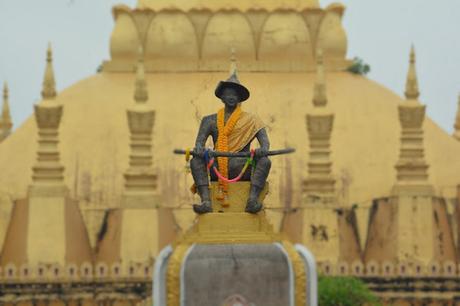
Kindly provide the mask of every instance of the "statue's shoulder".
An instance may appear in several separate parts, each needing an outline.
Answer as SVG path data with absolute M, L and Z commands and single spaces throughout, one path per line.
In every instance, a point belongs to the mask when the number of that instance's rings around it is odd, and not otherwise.
M 202 132 L 207 131 L 206 133 L 210 132 L 215 129 L 216 129 L 217 125 L 217 116 L 216 114 L 213 114 L 209 115 L 202 117 L 200 125 L 200 131 Z
M 240 119 L 241 118 L 253 119 L 257 119 L 260 117 L 255 113 L 245 111 L 241 111 Z
M 253 124 L 256 128 L 258 130 L 259 130 L 266 127 L 266 125 L 259 116 L 255 113 L 245 112 L 243 111 L 241 114 L 240 120 L 241 122 L 245 122 Z
M 217 114 L 215 113 L 213 114 L 211 114 L 203 117 L 202 119 L 202 123 L 206 123 L 217 122 Z

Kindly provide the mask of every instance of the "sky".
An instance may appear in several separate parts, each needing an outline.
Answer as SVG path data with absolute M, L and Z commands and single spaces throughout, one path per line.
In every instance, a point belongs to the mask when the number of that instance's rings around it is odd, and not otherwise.
M 343 23 L 348 36 L 348 58 L 359 57 L 371 66 L 371 71 L 367 76 L 403 97 L 410 47 L 414 43 L 417 55 L 417 67 L 421 97 L 421 102 L 427 105 L 427 115 L 447 132 L 452 133 L 458 104 L 460 89 L 460 0 L 388 0 L 384 1 L 370 0 L 341 0 L 346 7 Z M 137 0 L 0 0 L 0 82 L 8 81 L 10 92 L 10 105 L 15 129 L 32 114 L 33 104 L 39 101 L 48 42 L 52 43 L 54 54 L 54 66 L 58 91 L 70 86 L 74 83 L 95 73 L 98 66 L 105 60 L 109 59 L 109 41 L 113 26 L 111 7 L 115 4 L 123 3 L 131 7 L 135 6 Z M 320 0 L 322 8 L 337 1 Z

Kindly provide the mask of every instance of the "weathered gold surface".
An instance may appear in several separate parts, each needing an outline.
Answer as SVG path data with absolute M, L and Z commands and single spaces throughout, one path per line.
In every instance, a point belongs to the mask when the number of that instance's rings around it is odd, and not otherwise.
M 435 258 L 435 252 L 437 244 L 437 237 L 434 237 L 433 207 L 434 205 L 433 200 L 430 196 L 418 197 L 415 202 L 412 196 L 400 196 L 397 200 L 397 249 L 395 262 L 412 261 L 417 261 L 426 265 Z M 409 221 L 405 216 L 411 216 Z
M 124 209 L 123 212 L 122 223 L 119 229 L 121 231 L 120 254 L 123 266 L 127 267 L 132 262 L 146 262 L 153 261 L 156 255 L 160 252 L 159 240 L 159 214 L 157 209 L 150 207 L 151 208 L 138 209 L 140 208 Z
M 337 164 L 336 169 L 348 169 L 351 175 L 355 173 L 351 193 L 351 201 L 369 199 L 373 194 L 380 194 L 391 185 L 394 179 L 394 170 L 387 160 L 396 161 L 399 147 L 399 125 L 396 106 L 401 100 L 391 93 L 362 78 L 345 73 L 332 73 L 328 75 L 330 91 L 329 98 L 332 110 L 347 116 L 338 116 L 332 144 L 337 149 L 332 158 Z M 126 167 L 127 141 L 126 117 L 123 110 L 131 100 L 132 88 L 122 84 L 131 84 L 133 75 L 117 74 L 102 74 L 81 82 L 65 91 L 59 99 L 66 102 L 65 120 L 62 124 L 61 140 L 63 159 L 69 166 L 67 178 L 71 183 L 75 175 L 75 156 L 78 151 L 80 175 L 85 172 L 102 179 L 102 155 L 119 165 L 122 170 Z M 154 138 L 157 166 L 163 168 L 169 159 L 177 165 L 177 175 L 181 176 L 185 173 L 179 157 L 173 157 L 170 150 L 176 146 L 193 145 L 193 139 L 200 117 L 216 110 L 220 105 L 207 86 L 226 76 L 212 73 L 207 78 L 204 74 L 148 75 L 150 90 L 163 96 L 155 98 L 158 116 L 159 131 L 168 131 L 176 136 L 178 145 L 171 144 L 164 134 L 157 132 Z M 278 75 L 274 74 L 241 74 L 253 91 L 252 98 L 243 108 L 258 111 L 263 120 L 268 123 L 274 148 L 284 145 L 283 137 L 299 150 L 287 159 L 295 160 L 297 168 L 304 168 L 308 147 L 306 131 L 292 129 L 292 125 L 304 126 L 304 116 L 311 108 L 304 97 L 312 96 L 311 90 L 302 84 L 311 84 L 313 74 Z M 3 171 L 1 176 L 2 184 L 15 191 L 22 189 L 18 186 L 27 182 L 30 171 L 30 162 L 34 157 L 33 142 L 25 140 L 34 137 L 35 130 L 34 123 L 29 121 L 22 126 L 1 149 L 5 153 L 0 156 Z M 445 151 L 458 152 L 460 146 L 427 119 L 425 140 L 431 144 L 427 149 L 427 160 L 434 165 L 432 171 L 439 185 L 455 185 L 457 178 L 450 165 L 456 165 L 456 161 Z M 372 120 L 362 112 L 366 109 L 364 98 L 351 99 L 352 93 L 357 94 L 357 86 L 368 95 L 375 96 L 373 108 L 376 115 Z M 184 96 L 199 96 L 200 105 L 188 106 L 186 97 L 181 97 L 173 84 L 174 80 L 182 85 Z M 284 163 L 285 157 L 275 157 L 273 162 L 274 172 L 271 178 L 278 177 Z M 285 107 L 284 99 L 271 88 L 277 88 L 288 93 L 292 101 L 290 109 Z M 360 163 L 348 162 L 352 155 L 367 157 Z M 262 108 L 264 103 L 272 103 L 273 107 L 269 111 Z M 199 118 L 193 113 L 179 111 L 186 108 L 198 112 Z M 99 99 L 99 92 L 96 87 L 109 93 Z M 272 99 L 265 98 L 264 92 L 271 93 Z M 88 125 L 80 125 L 84 115 Z M 369 154 L 375 149 L 383 154 Z M 93 154 L 94 164 L 87 162 Z M 359 142 L 358 131 L 364 140 Z M 109 182 L 109 168 L 105 175 Z M 372 177 L 376 171 L 382 175 Z M 95 125 L 105 121 L 107 125 Z M 275 123 L 270 121 L 271 116 L 275 118 Z M 116 149 L 117 154 L 108 154 Z M 360 130 L 361 125 L 369 128 Z M 69 145 L 72 137 L 74 146 Z M 366 141 L 366 147 L 359 144 Z M 14 168 L 21 170 L 12 173 Z M 384 145 L 383 137 L 388 140 Z M 155 144 L 164 144 L 165 148 Z M 108 113 L 102 120 L 103 113 Z M 364 184 L 369 177 L 369 184 Z M 116 136 L 119 142 L 113 141 Z M 162 90 L 160 84 L 165 84 Z M 300 88 L 294 92 L 294 87 Z M 169 104 L 165 101 L 175 101 Z
M 443 200 L 429 196 L 415 196 L 408 194 L 401 194 L 392 198 L 376 201 L 372 209 L 367 247 L 364 253 L 364 258 L 366 263 L 373 261 L 381 263 L 388 263 L 392 265 L 391 273 L 401 273 L 401 271 L 395 271 L 397 264 L 405 264 L 407 273 L 414 275 L 423 275 L 441 273 L 448 273 L 447 269 L 441 272 L 441 267 L 434 271 L 432 265 L 444 265 L 450 262 L 455 262 L 456 258 L 455 244 L 449 221 L 449 214 L 448 207 Z M 386 273 L 383 268 L 379 273 Z M 416 271 L 418 265 L 420 271 Z
M 253 1 L 214 1 L 196 9 L 188 9 L 198 3 L 193 1 L 175 2 L 152 2 L 148 9 L 132 10 L 123 5 L 116 6 L 113 11 L 116 25 L 111 38 L 111 60 L 103 64 L 104 72 L 131 72 L 139 45 L 145 50 L 146 64 L 147 71 L 167 71 L 171 72 L 188 71 L 227 71 L 229 50 L 233 47 L 240 62 L 239 71 L 314 71 L 314 54 L 316 46 L 321 45 L 324 50 L 328 69 L 341 72 L 351 65 L 351 61 L 345 59 L 347 48 L 347 38 L 341 21 L 344 8 L 341 4 L 334 4 L 324 9 L 312 7 L 308 2 L 292 1 L 279 2 L 271 0 L 263 2 L 259 0 L 260 7 L 255 7 Z
M 307 8 L 315 8 L 319 6 L 318 0 L 220 0 L 216 1 L 198 0 L 178 0 L 174 1 L 166 0 L 138 0 L 138 8 L 148 8 L 156 10 L 168 9 L 175 8 L 187 11 L 191 9 L 206 9 L 210 10 L 229 9 L 237 9 L 244 10 L 262 8 L 270 10 L 275 8 L 294 9 L 301 10 Z
M 9 222 L 10 222 L 11 213 L 13 208 L 13 204 L 12 200 L 6 193 L 2 193 L 2 195 L 0 195 L 0 245 L 3 246 L 4 244 L 4 240 Z
M 238 182 L 229 184 L 229 188 L 228 197 L 226 201 L 222 201 L 218 199 L 219 193 L 219 187 L 217 182 L 211 182 L 210 188 L 213 207 L 214 212 L 244 212 L 249 194 L 250 188 L 250 184 L 247 182 Z M 269 184 L 267 183 L 264 188 L 261 192 L 259 196 L 259 201 L 263 202 L 266 196 L 269 191 Z M 226 202 L 229 205 L 225 205 Z
M 65 258 L 66 254 L 65 225 L 64 210 L 66 203 L 65 198 L 34 197 L 29 200 L 29 221 L 27 229 L 27 247 L 28 263 L 32 266 L 36 266 L 40 263 L 45 263 L 51 260 L 63 266 L 66 264 Z
M 113 207 L 120 204 L 124 181 L 122 173 L 129 163 L 129 135 L 125 111 L 132 103 L 134 74 L 110 74 L 106 73 L 95 76 L 81 82 L 64 91 L 57 99 L 66 105 L 60 129 L 60 142 L 61 162 L 66 168 L 64 175 L 72 195 L 103 207 Z M 345 205 L 358 204 L 390 194 L 395 180 L 394 166 L 397 162 L 400 145 L 400 124 L 398 120 L 397 105 L 403 102 L 400 98 L 368 80 L 345 73 L 328 73 L 328 101 L 332 112 L 342 115 L 335 118 L 335 126 L 331 139 L 332 172 L 338 174 L 337 189 L 343 197 Z M 188 189 L 194 180 L 184 171 L 185 161 L 182 157 L 172 155 L 172 149 L 179 147 L 192 147 L 201 116 L 215 112 L 221 106 L 209 86 L 226 77 L 227 73 L 148 74 L 149 92 L 158 94 L 152 99 L 157 115 L 153 138 L 154 156 L 153 164 L 160 179 L 158 189 L 161 204 L 184 207 L 181 226 L 184 231 L 193 221 L 190 204 L 198 202 L 198 197 L 193 198 Z M 301 182 L 305 175 L 308 160 L 309 144 L 305 127 L 305 114 L 311 111 L 312 88 L 304 84 L 313 84 L 314 75 L 307 73 L 282 74 L 268 73 L 241 73 L 241 78 L 252 91 L 251 99 L 242 106 L 248 111 L 256 112 L 268 126 L 272 148 L 294 146 L 297 150 L 294 155 L 273 157 L 269 180 L 271 193 L 265 199 L 266 207 L 296 206 L 302 201 Z M 36 127 L 32 117 L 26 122 L 0 146 L 0 188 L 13 198 L 24 197 L 31 177 L 31 171 L 36 155 Z M 460 179 L 459 166 L 460 144 L 434 124 L 428 118 L 425 122 L 425 160 L 430 166 L 431 181 L 436 188 L 442 188 L 446 196 L 455 196 L 454 191 L 448 186 L 455 186 Z M 371 108 L 367 97 L 374 97 Z M 196 97 L 192 106 L 189 97 Z M 277 218 L 281 218 L 283 214 L 272 214 Z M 273 224 L 279 223 L 279 219 L 272 219 Z M 170 135 L 174 135 L 175 142 L 171 142 Z M 181 84 L 181 90 L 177 91 L 177 84 Z M 271 104 L 270 110 L 262 106 Z M 286 99 L 291 101 L 287 108 Z
M 306 210 L 303 210 L 302 215 L 303 220 L 302 243 L 307 246 L 315 252 L 315 257 L 322 262 L 338 263 L 340 256 L 340 245 L 339 218 L 336 211 L 331 208 L 324 207 L 322 203 L 317 203 L 316 207 L 313 205 Z M 349 240 L 350 247 L 354 243 Z M 348 237 L 349 239 L 353 239 L 353 237 Z

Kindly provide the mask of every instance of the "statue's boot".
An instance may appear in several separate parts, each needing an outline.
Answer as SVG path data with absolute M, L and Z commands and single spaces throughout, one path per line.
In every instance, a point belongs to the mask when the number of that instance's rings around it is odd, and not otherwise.
M 213 211 L 212 206 L 212 202 L 211 204 L 209 189 L 208 185 L 200 185 L 202 186 L 197 186 L 197 190 L 200 196 L 201 200 L 202 203 L 200 205 L 196 204 L 193 205 L 193 209 L 195 213 L 199 214 L 203 214 L 212 212 Z
M 255 199 L 249 199 L 246 206 L 245 211 L 249 213 L 255 214 L 259 212 L 263 207 L 262 203 L 259 202 Z
M 261 188 L 253 184 L 251 186 L 250 193 L 245 210 L 246 212 L 254 214 L 258 213 L 263 207 L 263 204 L 258 201 L 258 198 L 263 188 Z
M 202 204 L 198 205 L 199 204 L 194 204 L 193 207 L 194 212 L 198 214 L 202 214 L 209 213 L 213 211 L 212 206 L 212 205 L 211 201 L 203 201 Z

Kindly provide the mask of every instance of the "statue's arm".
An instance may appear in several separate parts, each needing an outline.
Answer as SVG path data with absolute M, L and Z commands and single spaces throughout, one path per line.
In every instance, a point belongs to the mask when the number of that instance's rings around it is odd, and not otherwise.
M 210 117 L 211 116 L 207 116 L 202 119 L 199 129 L 197 137 L 195 143 L 195 149 L 201 148 L 205 148 L 206 142 L 211 133 L 212 121 Z
M 265 127 L 257 132 L 256 137 L 260 145 L 260 147 L 259 151 L 263 151 L 261 153 L 265 153 L 269 151 L 270 147 L 270 144 L 268 136 Z M 265 154 L 261 154 L 263 155 Z

